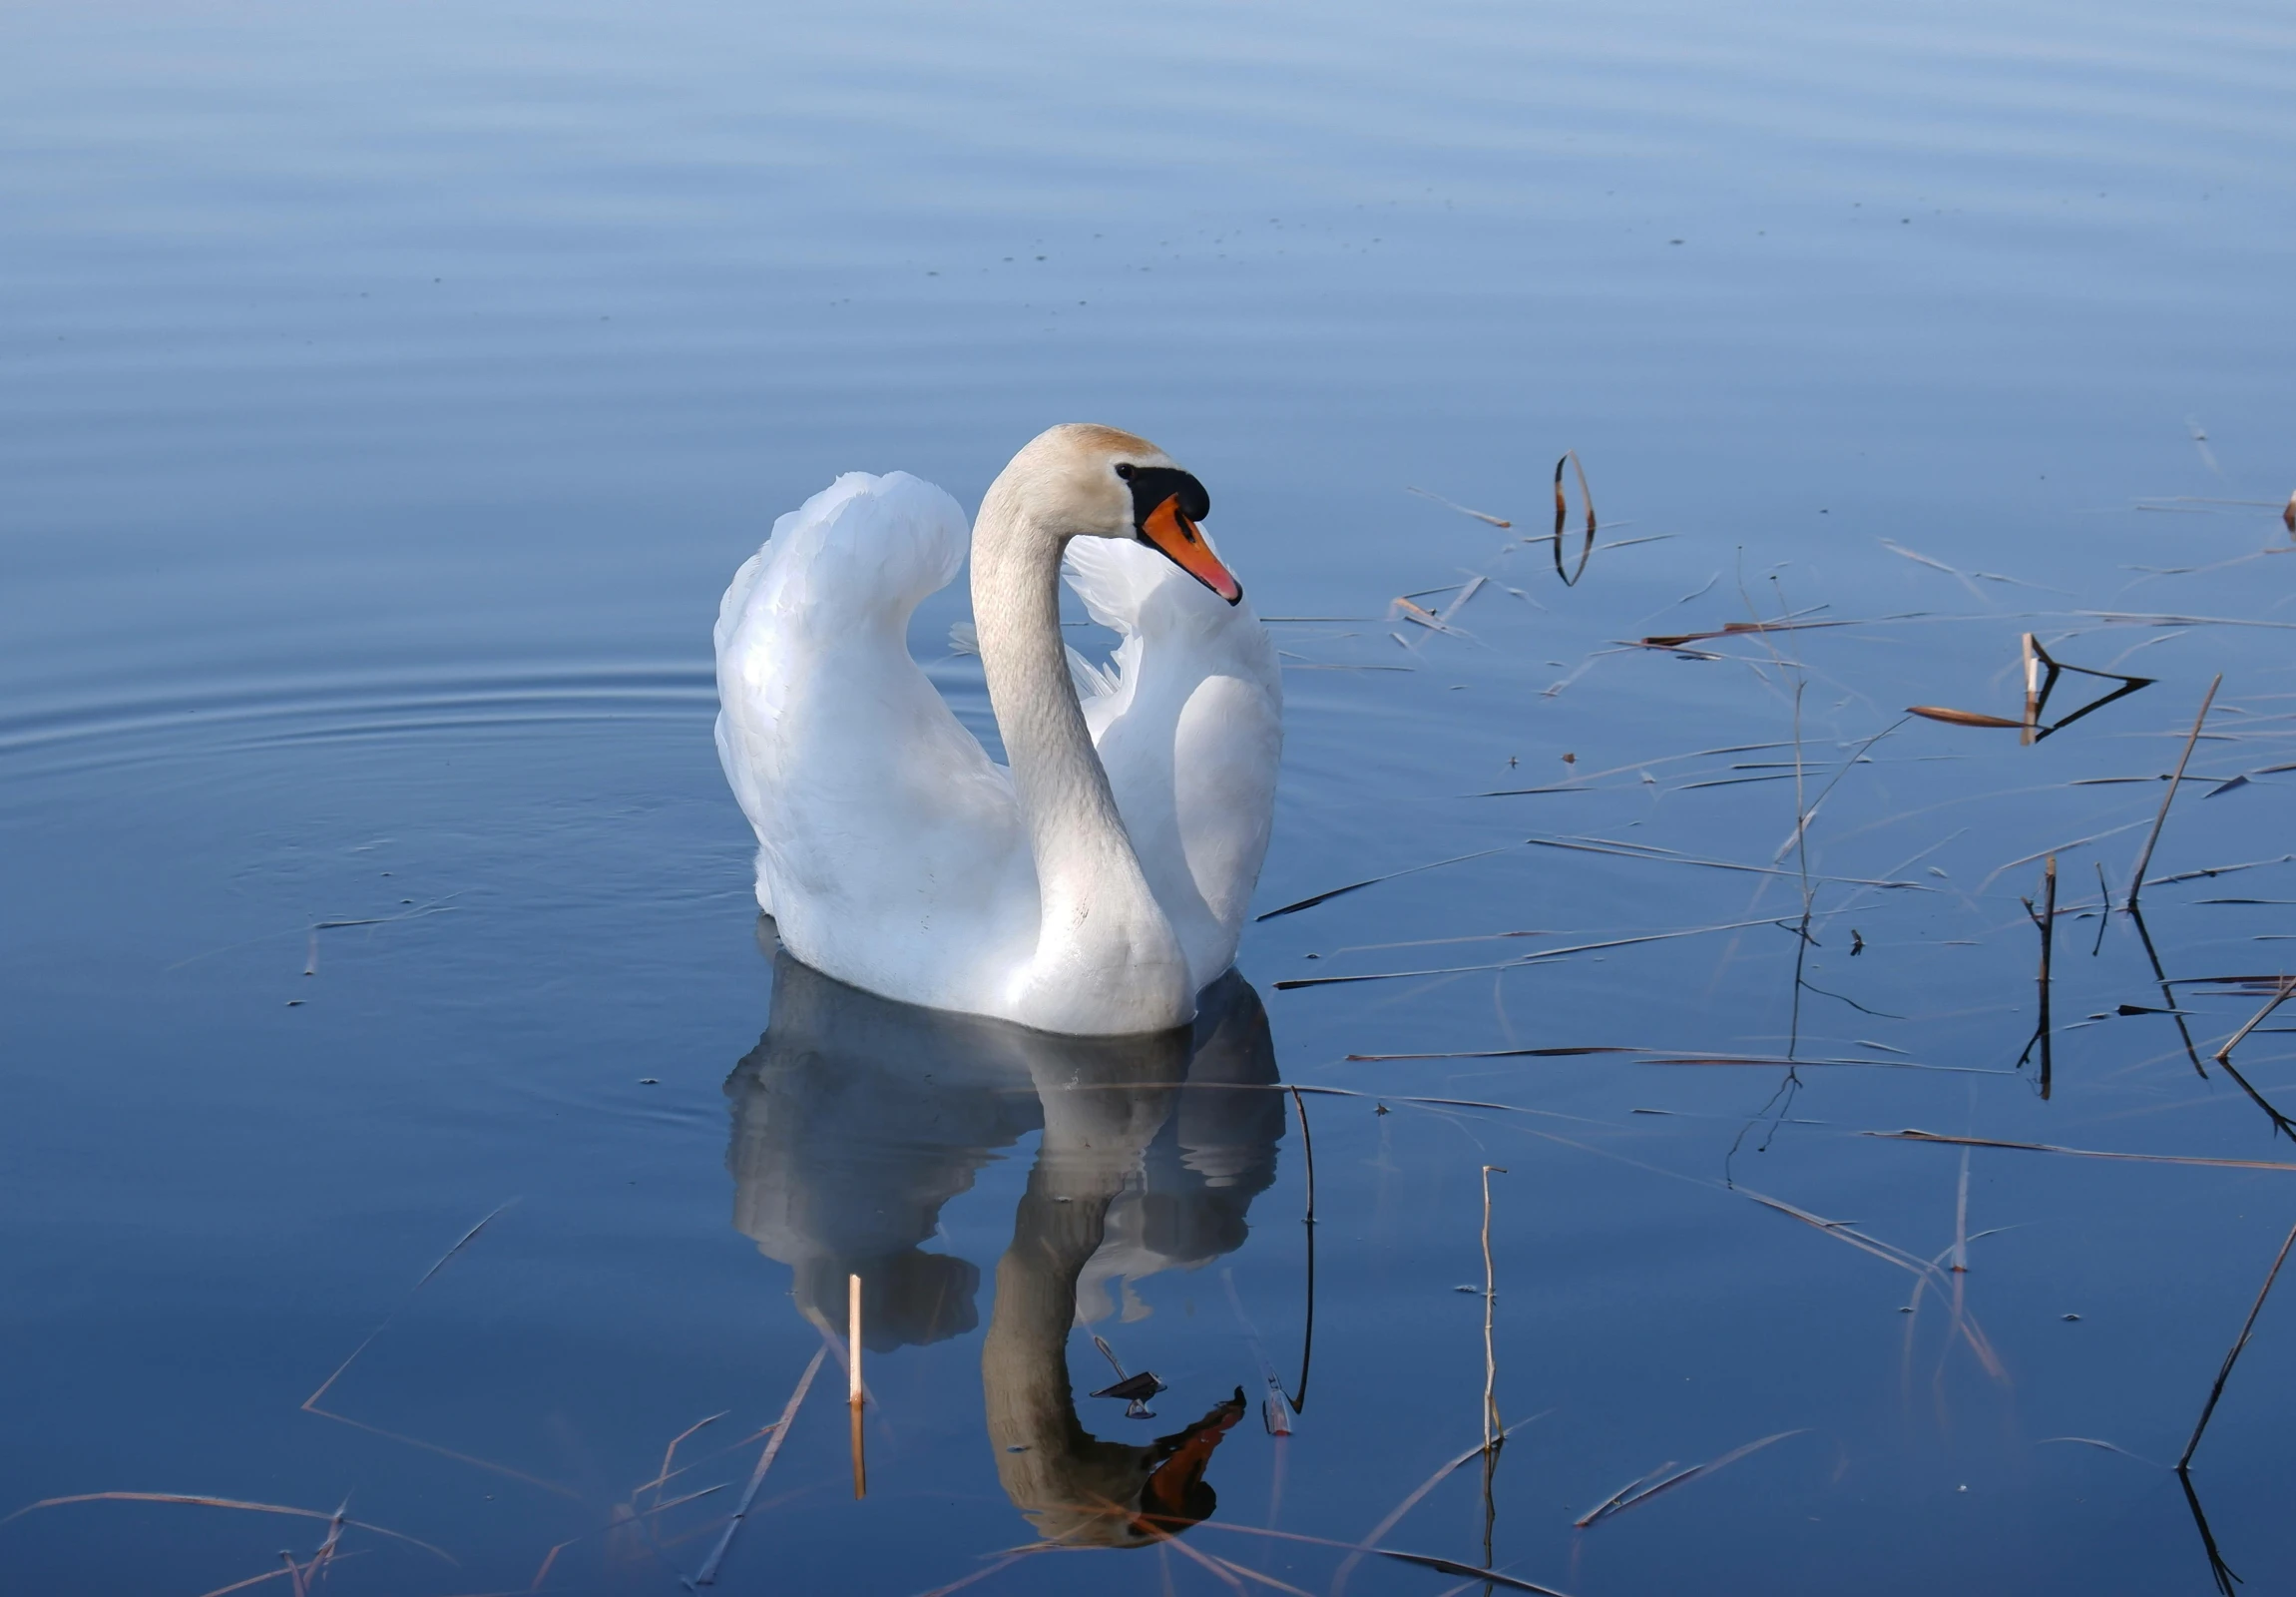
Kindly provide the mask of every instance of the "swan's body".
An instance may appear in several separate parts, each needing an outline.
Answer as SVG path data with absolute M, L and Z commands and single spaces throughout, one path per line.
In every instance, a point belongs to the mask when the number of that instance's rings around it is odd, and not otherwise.
M 993 705 L 1012 766 L 994 765 L 909 656 L 905 631 L 917 603 L 952 580 L 966 555 L 966 522 L 950 495 L 908 474 L 849 474 L 776 523 L 772 538 L 733 578 L 716 626 L 719 757 L 758 838 L 757 895 L 789 950 L 815 968 L 885 997 L 1079 1035 L 1150 1032 L 1187 1022 L 1198 990 L 1229 967 L 1267 841 L 1280 737 L 1280 687 L 1271 643 L 1186 512 L 1201 514 L 1202 489 L 1146 441 L 1102 427 L 1058 427 L 1032 442 L 991 486 L 972 534 L 974 618 Z M 1063 555 L 1071 582 L 1096 618 L 1124 636 L 1115 665 L 1081 704 L 1058 624 Z

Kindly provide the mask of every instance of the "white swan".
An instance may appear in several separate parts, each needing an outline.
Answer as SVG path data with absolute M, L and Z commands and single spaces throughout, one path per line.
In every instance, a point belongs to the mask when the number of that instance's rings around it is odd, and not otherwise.
M 757 897 L 796 958 L 858 987 L 906 1002 L 997 1017 L 1047 1031 L 1091 1035 L 1153 1032 L 1187 1022 L 1196 992 L 1229 967 L 1267 842 L 1281 736 L 1279 679 L 1271 643 L 1198 525 L 1209 504 L 1202 486 L 1147 440 L 1108 427 L 1053 427 L 1021 449 L 988 490 L 972 533 L 974 615 L 989 692 L 1011 767 L 995 766 L 909 656 L 905 630 L 917 603 L 952 580 L 965 555 L 965 519 L 949 494 L 906 473 L 849 473 L 784 517 L 726 590 L 715 632 L 720 705 L 715 738 L 727 778 L 758 838 Z M 1081 702 L 1058 623 L 1064 553 L 1071 583 L 1096 619 L 1123 635 L 1112 676 L 1077 663 L 1096 691 Z

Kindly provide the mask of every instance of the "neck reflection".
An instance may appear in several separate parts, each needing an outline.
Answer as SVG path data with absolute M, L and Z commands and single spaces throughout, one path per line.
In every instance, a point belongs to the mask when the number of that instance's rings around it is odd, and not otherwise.
M 1252 1199 L 1271 1184 L 1285 1120 L 1271 1039 L 1257 993 L 1233 971 L 1202 993 L 1194 1026 L 1147 1037 L 1071 1038 L 895 1003 L 835 982 L 779 954 L 768 1031 L 728 1078 L 735 1227 L 792 1272 L 798 1311 L 827 1333 L 842 1333 L 848 1274 L 862 1278 L 864 1346 L 880 1354 L 976 1330 L 980 1270 L 967 1259 L 925 1251 L 946 1202 L 970 1189 L 977 1171 L 1031 1131 L 1043 1130 L 1037 1159 L 1014 1217 L 1013 1241 L 997 1265 L 981 1370 L 990 1441 L 1004 1491 L 1045 1537 L 1068 1545 L 1141 1546 L 1208 1517 L 1217 1498 L 1204 1476 L 1215 1447 L 1245 1409 L 1240 1388 L 1192 1422 L 1146 1444 L 1099 1439 L 1080 1420 L 1066 1355 L 1072 1328 L 1148 1316 L 1133 1284 L 1166 1269 L 1197 1267 L 1242 1245 Z

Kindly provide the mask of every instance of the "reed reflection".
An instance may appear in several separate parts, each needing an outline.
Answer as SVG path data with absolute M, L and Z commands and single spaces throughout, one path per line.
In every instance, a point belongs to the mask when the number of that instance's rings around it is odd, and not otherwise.
M 1132 1285 L 1164 1270 L 1196 1267 L 1241 1247 L 1252 1200 L 1272 1183 L 1285 1119 L 1271 1039 L 1257 993 L 1232 971 L 1204 992 L 1193 1028 L 1142 1038 L 1069 1038 L 897 1003 L 847 987 L 778 954 L 769 1029 L 728 1078 L 735 1227 L 791 1272 L 799 1312 L 826 1331 L 842 1332 L 848 1274 L 862 1278 L 865 1346 L 878 1354 L 959 1335 L 978 1327 L 980 1270 L 969 1260 L 926 1250 L 946 1202 L 968 1190 L 978 1170 L 1033 1130 L 1043 1134 L 1007 1250 L 997 1265 L 981 1366 L 989 1440 L 1004 1491 L 1047 1539 L 1078 1546 L 1141 1546 L 1208 1517 L 1217 1499 L 1205 1476 L 1213 1451 L 1246 1408 L 1240 1388 L 1192 1422 L 1146 1443 L 1101 1439 L 1082 1423 L 1068 1368 L 1068 1339 L 1076 1326 L 1148 1315 Z

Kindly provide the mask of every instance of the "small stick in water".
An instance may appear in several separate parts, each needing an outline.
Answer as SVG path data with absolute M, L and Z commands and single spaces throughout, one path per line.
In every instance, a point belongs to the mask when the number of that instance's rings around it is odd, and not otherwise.
M 2144 874 L 2167 817 L 2170 805 L 2183 779 L 2184 772 L 2222 678 L 2221 672 L 2214 679 L 2204 698 L 2143 849 L 2136 862 L 2129 885 L 2126 903 L 2133 910 L 2143 884 Z
M 2052 1043 L 2051 998 L 2054 918 L 2056 913 L 2057 855 L 2053 852 L 2047 856 L 2044 885 L 2044 907 L 2037 913 L 2031 899 L 2020 899 L 2039 929 L 2041 938 L 2041 955 L 2038 979 L 2039 1013 L 2034 1042 L 2028 1044 L 2028 1055 L 2038 1042 L 2041 1058 L 2040 1095 L 2045 1100 L 2050 1098 L 2052 1090 Z
M 2051 1012 L 2052 972 L 2058 872 L 2057 855 L 2053 853 L 2048 856 L 2045 867 L 2044 906 L 2040 922 L 2041 940 L 2041 959 L 2038 979 L 2039 993 L 2039 1021 L 2042 1037 L 2041 1062 L 2041 1094 L 2045 1100 L 2050 1096 L 2052 1081 L 2052 1035 Z
M 2292 1248 L 2296 1248 L 2296 1228 L 2292 1228 L 2267 1276 L 2235 1341 L 2227 1353 L 2189 1441 L 2174 1469 L 2181 1476 L 2187 1475 L 2189 1464 L 2237 1359 L 2250 1336 L 2255 1322 L 2274 1283 Z
M 854 1494 L 857 1499 L 865 1496 L 866 1482 L 863 1430 L 864 1393 L 862 1375 L 862 1281 L 858 1274 L 850 1274 L 848 1280 L 849 1393 L 850 1425 Z
M 2028 632 L 2021 635 L 2025 682 L 2024 724 L 2020 744 L 2030 746 L 2036 742 L 2041 702 L 2041 653 L 2035 634 Z
M 2296 976 L 2283 978 L 2274 994 L 2256 1014 L 2223 1044 L 2214 1056 L 2216 1062 L 2229 1068 L 2229 1056 L 2233 1049 L 2289 998 L 2296 995 Z

